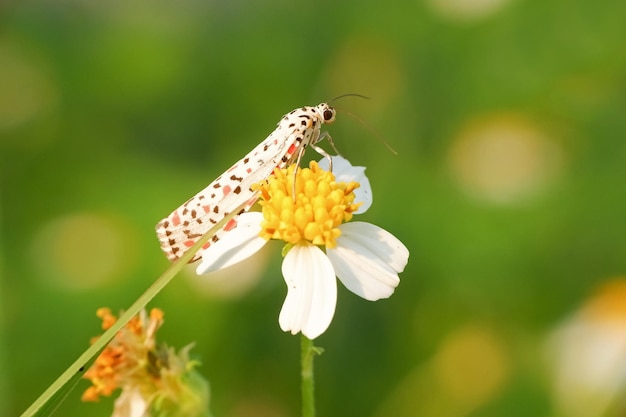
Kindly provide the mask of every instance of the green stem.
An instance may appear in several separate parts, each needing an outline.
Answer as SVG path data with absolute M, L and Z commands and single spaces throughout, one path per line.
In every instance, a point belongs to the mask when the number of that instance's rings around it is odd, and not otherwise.
M 20 417 L 32 417 L 62 388 L 74 377 L 80 376 L 85 372 L 92 361 L 104 348 L 123 326 L 153 299 L 192 258 L 197 251 L 229 221 L 237 215 L 247 204 L 247 201 L 232 211 L 206 233 L 187 251 L 176 261 L 128 308 L 110 328 L 106 331 L 67 369 L 40 395 Z
M 314 356 L 321 353 L 322 349 L 315 347 L 312 340 L 301 334 L 301 382 L 302 404 L 302 417 L 315 417 L 314 380 L 314 373 L 313 364 Z

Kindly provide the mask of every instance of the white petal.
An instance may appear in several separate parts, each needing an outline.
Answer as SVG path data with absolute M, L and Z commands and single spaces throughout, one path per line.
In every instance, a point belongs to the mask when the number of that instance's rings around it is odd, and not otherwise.
M 132 388 L 127 386 L 122 388 L 122 392 L 115 402 L 114 409 L 112 417 L 149 417 L 149 403 L 142 395 L 139 388 Z
M 348 160 L 338 155 L 332 157 L 333 170 L 332 171 L 335 176 L 336 181 L 341 182 L 347 182 L 354 181 L 359 183 L 360 187 L 355 190 L 355 203 L 363 202 L 363 203 L 355 213 L 356 214 L 364 213 L 371 206 L 373 199 L 372 190 L 368 179 L 365 175 L 365 167 L 357 166 L 352 166 Z M 327 170 L 329 169 L 329 163 L 328 158 L 324 158 L 317 163 L 322 169 Z
M 377 257 L 389 264 L 396 272 L 402 272 L 408 263 L 409 251 L 403 243 L 393 235 L 387 231 L 373 224 L 364 222 L 349 222 L 339 226 L 342 233 L 339 238 L 347 238 L 357 241 L 364 247 L 375 253 Z
M 282 266 L 282 273 L 288 288 L 288 292 L 279 316 L 279 323 L 282 330 L 295 334 L 301 331 L 308 339 L 314 339 L 325 331 L 329 326 L 335 311 L 337 291 L 335 272 L 328 258 L 321 249 L 313 245 L 295 245 L 285 256 Z
M 342 233 L 337 240 L 337 246 L 332 249 L 327 249 L 327 254 L 333 265 L 339 279 L 349 290 L 365 299 L 372 301 L 388 297 L 392 294 L 399 283 L 398 273 L 403 270 L 407 263 L 409 254 L 408 249 L 396 238 L 388 232 L 372 224 L 361 222 L 344 223 L 339 227 Z
M 262 212 L 248 212 L 240 215 L 237 219 L 237 226 L 233 229 L 220 235 L 220 239 L 202 252 L 202 260 L 195 271 L 199 275 L 204 274 L 231 266 L 251 256 L 263 247 L 267 241 L 259 235 L 263 218 Z

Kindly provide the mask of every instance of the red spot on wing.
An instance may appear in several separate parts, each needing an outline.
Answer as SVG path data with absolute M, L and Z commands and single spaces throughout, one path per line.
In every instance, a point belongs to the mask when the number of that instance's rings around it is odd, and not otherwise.
M 252 169 L 251 168 L 247 168 L 246 171 L 249 175 L 252 171 Z
M 295 152 L 297 148 L 295 144 L 292 143 L 287 151 L 288 156 L 289 155 L 293 155 Z
M 211 242 L 206 242 L 202 247 L 202 249 L 206 249 L 210 246 Z
M 204 212 L 208 214 L 210 211 L 211 207 L 208 205 L 203 206 L 202 207 L 204 211 Z
M 228 231 L 229 231 L 235 228 L 237 223 L 235 219 L 231 219 L 224 227 L 223 230 Z
M 171 216 L 171 221 L 174 226 L 176 226 L 180 225 L 181 221 L 177 211 L 175 211 Z
M 195 241 L 191 240 L 188 240 L 184 242 L 183 245 L 188 248 L 194 245 Z
M 224 197 L 225 196 L 226 196 L 230 193 L 232 189 L 231 188 L 229 185 L 224 185 L 226 186 L 222 187 Z

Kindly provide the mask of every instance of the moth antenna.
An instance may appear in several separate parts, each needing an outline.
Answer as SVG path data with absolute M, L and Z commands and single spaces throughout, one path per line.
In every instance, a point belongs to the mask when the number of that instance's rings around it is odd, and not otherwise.
M 382 134 L 371 125 L 353 113 L 349 111 L 341 109 L 341 113 L 344 113 L 348 115 L 368 129 L 387 149 L 394 155 L 398 155 L 398 153 L 388 142 Z
M 328 101 L 328 103 L 332 103 L 332 102 L 345 97 L 357 97 L 365 99 L 370 99 L 370 97 L 355 93 L 346 93 L 331 99 L 331 100 Z

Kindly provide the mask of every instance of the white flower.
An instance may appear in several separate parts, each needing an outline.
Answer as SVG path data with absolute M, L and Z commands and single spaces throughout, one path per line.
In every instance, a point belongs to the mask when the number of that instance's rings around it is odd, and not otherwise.
M 288 250 L 283 260 L 282 271 L 288 290 L 279 318 L 280 329 L 296 334 L 300 332 L 312 340 L 326 331 L 333 317 L 337 298 L 336 277 L 352 292 L 370 301 L 390 297 L 399 283 L 398 273 L 402 272 L 408 261 L 409 251 L 397 238 L 378 226 L 363 222 L 343 223 L 368 209 L 372 202 L 372 192 L 362 167 L 354 167 L 342 157 L 334 156 L 332 160 L 334 175 L 320 168 L 327 162 L 312 162 L 309 169 L 299 168 L 294 175 L 294 166 L 276 173 L 261 187 L 263 213 L 254 212 L 241 214 L 236 227 L 202 252 L 202 261 L 197 269 L 197 274 L 204 274 L 230 266 L 250 256 L 261 248 L 270 238 L 286 240 Z M 296 197 L 292 196 L 295 179 Z
M 594 417 L 613 415 L 611 411 L 623 396 L 626 391 L 626 278 L 607 281 L 575 312 L 552 331 L 547 340 L 546 350 L 552 378 L 552 392 L 554 404 L 559 416 L 570 417 Z

